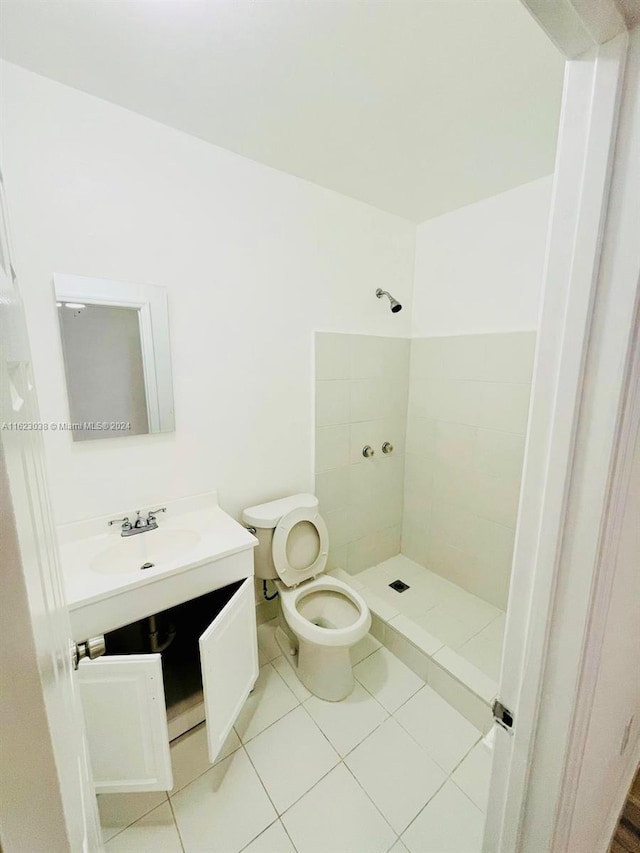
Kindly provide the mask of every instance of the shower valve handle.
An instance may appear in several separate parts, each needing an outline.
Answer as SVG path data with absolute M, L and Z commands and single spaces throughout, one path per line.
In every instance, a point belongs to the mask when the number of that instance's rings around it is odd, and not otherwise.
M 368 458 L 372 457 L 373 456 L 375 451 L 374 451 L 372 447 L 368 445 L 367 445 L 363 448 L 362 453 L 363 457 Z

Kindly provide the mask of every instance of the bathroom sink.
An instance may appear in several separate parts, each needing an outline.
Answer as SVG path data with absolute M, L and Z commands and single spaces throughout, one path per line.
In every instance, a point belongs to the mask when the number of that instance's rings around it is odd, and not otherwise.
M 61 560 L 74 641 L 106 633 L 254 575 L 253 549 L 258 542 L 249 531 L 219 507 L 215 491 L 166 502 L 167 515 L 161 518 L 159 528 L 125 537 L 108 525 L 110 515 L 61 526 L 58 530 Z M 120 516 L 133 516 L 136 510 L 128 507 Z M 142 569 L 147 562 L 155 564 L 152 568 Z M 148 513 L 150 508 L 142 507 L 141 515 Z
M 117 544 L 95 556 L 90 563 L 90 569 L 103 574 L 117 574 L 148 570 L 156 565 L 173 559 L 197 544 L 200 538 L 199 532 L 192 530 L 170 529 L 156 529 L 121 539 Z

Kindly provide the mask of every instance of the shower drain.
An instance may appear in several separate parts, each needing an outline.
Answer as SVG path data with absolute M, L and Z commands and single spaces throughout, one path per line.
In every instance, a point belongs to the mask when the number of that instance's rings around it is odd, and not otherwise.
M 390 583 L 389 587 L 400 593 L 404 592 L 410 588 L 410 586 L 399 579 L 397 579 Z

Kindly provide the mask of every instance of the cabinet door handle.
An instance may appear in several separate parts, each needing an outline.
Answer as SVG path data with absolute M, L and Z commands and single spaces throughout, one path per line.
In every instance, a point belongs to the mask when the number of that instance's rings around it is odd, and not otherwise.
M 104 635 L 99 635 L 78 643 L 72 643 L 71 648 L 71 659 L 74 670 L 78 669 L 79 663 L 82 659 L 87 658 L 93 660 L 103 655 L 106 651 L 106 647 Z
M 394 446 L 389 442 L 387 441 L 383 443 L 382 448 L 382 452 L 386 454 L 391 454 L 394 450 Z
M 374 451 L 372 447 L 368 445 L 367 445 L 363 448 L 362 453 L 363 457 L 368 458 L 372 457 L 373 456 L 375 451 Z

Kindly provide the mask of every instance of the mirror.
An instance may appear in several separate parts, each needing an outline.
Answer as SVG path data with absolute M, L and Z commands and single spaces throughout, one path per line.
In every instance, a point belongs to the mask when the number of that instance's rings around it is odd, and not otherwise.
M 70 417 L 69 428 L 75 441 L 101 439 L 132 435 L 172 431 L 175 427 L 166 291 L 159 287 L 56 274 L 54 278 L 55 297 L 63 352 Z

